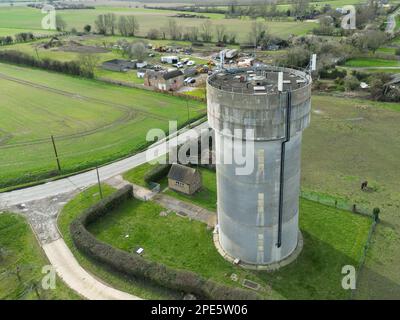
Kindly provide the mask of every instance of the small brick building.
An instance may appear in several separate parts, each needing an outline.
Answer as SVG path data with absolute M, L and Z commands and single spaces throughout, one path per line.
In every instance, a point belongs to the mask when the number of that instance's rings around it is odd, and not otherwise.
M 167 91 L 176 91 L 184 85 L 184 74 L 179 70 L 169 71 L 171 72 L 160 71 L 148 70 L 144 77 L 144 85 L 150 87 L 160 90 Z
M 194 193 L 200 189 L 202 185 L 201 175 L 198 169 L 192 168 L 178 164 L 173 164 L 169 172 L 168 177 L 168 184 L 169 188 L 190 195 Z

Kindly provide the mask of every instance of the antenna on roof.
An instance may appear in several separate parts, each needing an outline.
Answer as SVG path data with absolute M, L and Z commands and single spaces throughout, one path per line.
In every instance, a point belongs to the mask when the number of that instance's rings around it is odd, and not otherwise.
M 283 91 L 283 72 L 278 72 L 278 91 L 281 92 Z
M 317 56 L 316 54 L 312 54 L 310 60 L 310 70 L 311 72 L 316 70 L 316 62 Z
M 223 70 L 224 68 L 224 67 L 225 51 L 223 50 L 221 51 L 220 52 L 220 69 Z

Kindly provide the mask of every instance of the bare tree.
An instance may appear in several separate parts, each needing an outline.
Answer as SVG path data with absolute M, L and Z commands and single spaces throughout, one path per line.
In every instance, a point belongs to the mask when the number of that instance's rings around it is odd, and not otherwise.
M 387 37 L 385 33 L 381 31 L 377 30 L 368 30 L 362 33 L 357 33 L 353 35 L 351 40 L 355 47 L 362 51 L 370 50 L 374 52 L 383 44 L 387 41 Z
M 179 40 L 181 36 L 180 28 L 178 25 L 177 21 L 173 19 L 168 20 L 167 31 L 171 39 L 175 40 Z
M 215 28 L 217 38 L 217 42 L 221 43 L 222 42 L 226 42 L 227 35 L 226 32 L 226 27 L 223 25 L 216 25 Z
M 127 25 L 127 31 L 129 36 L 135 36 L 136 34 L 139 30 L 139 25 L 138 21 L 136 17 L 132 15 L 130 15 L 126 17 Z
M 154 39 L 152 40 L 159 39 L 160 35 L 160 31 L 158 29 L 154 28 L 150 29 L 147 33 L 147 38 L 150 39 Z
M 236 44 L 236 40 L 237 34 L 234 32 L 230 32 L 228 35 L 228 40 L 229 44 Z
M 106 24 L 107 28 L 109 31 L 111 35 L 113 35 L 115 34 L 116 22 L 116 15 L 113 13 L 109 13 L 107 14 L 106 15 Z
M 128 36 L 127 21 L 127 20 L 126 16 L 120 16 L 118 22 L 118 29 L 121 35 L 126 36 Z
M 56 15 L 56 29 L 57 31 L 61 31 L 61 32 L 65 31 L 67 27 L 67 23 L 65 21 L 60 15 Z
M 251 25 L 251 30 L 249 34 L 249 42 L 254 45 L 257 46 L 261 45 L 265 45 L 269 38 L 267 26 L 264 22 L 256 21 L 254 21 Z
M 146 45 L 142 42 L 136 42 L 131 45 L 129 52 L 129 56 L 130 58 L 134 58 L 141 62 L 147 57 L 147 49 Z
M 309 7 L 309 0 L 293 0 L 292 5 L 293 14 L 296 16 L 304 16 L 306 13 Z
M 206 42 L 211 42 L 212 40 L 212 24 L 208 22 L 204 22 L 201 26 L 201 36 L 203 41 Z
M 105 15 L 100 15 L 96 18 L 95 23 L 95 27 L 98 33 L 101 34 L 105 35 L 107 32 L 107 28 L 105 20 Z
M 199 35 L 199 31 L 198 27 L 194 27 L 196 26 L 189 28 L 189 37 L 191 41 L 198 41 Z

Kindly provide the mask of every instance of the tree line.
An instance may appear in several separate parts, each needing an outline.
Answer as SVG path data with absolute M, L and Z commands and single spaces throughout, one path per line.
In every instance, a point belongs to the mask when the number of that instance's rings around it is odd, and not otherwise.
M 93 78 L 94 76 L 93 71 L 83 64 L 83 63 L 87 61 L 83 59 L 84 62 L 78 61 L 68 61 L 64 62 L 47 58 L 41 59 L 37 59 L 28 54 L 21 52 L 13 50 L 5 50 L 0 52 L 0 61 L 14 64 L 21 65 L 38 68 L 46 70 L 58 72 L 71 75 L 80 76 L 88 78 Z
M 0 37 L 0 45 L 9 45 L 15 43 L 19 43 L 31 41 L 33 40 L 43 38 L 48 36 L 35 36 L 33 33 L 29 32 L 25 32 L 14 35 L 14 37 L 10 36 L 4 36 Z
M 136 17 L 132 15 L 124 16 L 117 17 L 114 13 L 109 13 L 107 14 L 103 14 L 98 16 L 95 21 L 95 26 L 96 30 L 99 34 L 108 35 L 114 35 L 118 29 L 120 35 L 127 36 L 135 36 L 139 29 L 139 24 Z

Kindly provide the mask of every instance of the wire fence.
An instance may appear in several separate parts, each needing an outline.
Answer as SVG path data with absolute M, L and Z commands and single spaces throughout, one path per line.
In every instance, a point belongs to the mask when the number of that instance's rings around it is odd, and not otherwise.
M 354 290 L 350 290 L 350 300 L 351 300 L 355 299 L 355 295 L 356 295 L 359 283 L 360 275 L 361 274 L 364 267 L 366 258 L 368 251 L 369 248 L 371 244 L 373 234 L 374 234 L 378 222 L 379 221 L 374 219 L 371 225 L 366 242 L 365 243 L 358 266 L 356 274 L 356 289 Z
M 367 208 L 360 205 L 356 203 L 349 203 L 348 201 L 328 195 L 318 193 L 310 191 L 302 190 L 301 193 L 301 197 L 306 199 L 320 203 L 325 205 L 339 209 L 349 211 L 358 214 L 370 217 L 373 217 L 373 208 Z
M 364 267 L 367 254 L 372 241 L 372 237 L 375 231 L 378 221 L 378 217 L 374 215 L 374 208 L 366 208 L 359 205 L 355 203 L 350 203 L 345 200 L 336 198 L 332 196 L 321 194 L 315 192 L 302 190 L 301 193 L 301 197 L 325 205 L 339 209 L 344 210 L 367 217 L 371 219 L 371 224 L 367 238 L 364 245 L 362 249 L 361 255 L 356 269 L 356 277 L 355 281 L 356 285 L 356 290 L 349 290 L 349 299 L 351 300 L 355 299 L 359 283 L 360 275 Z

